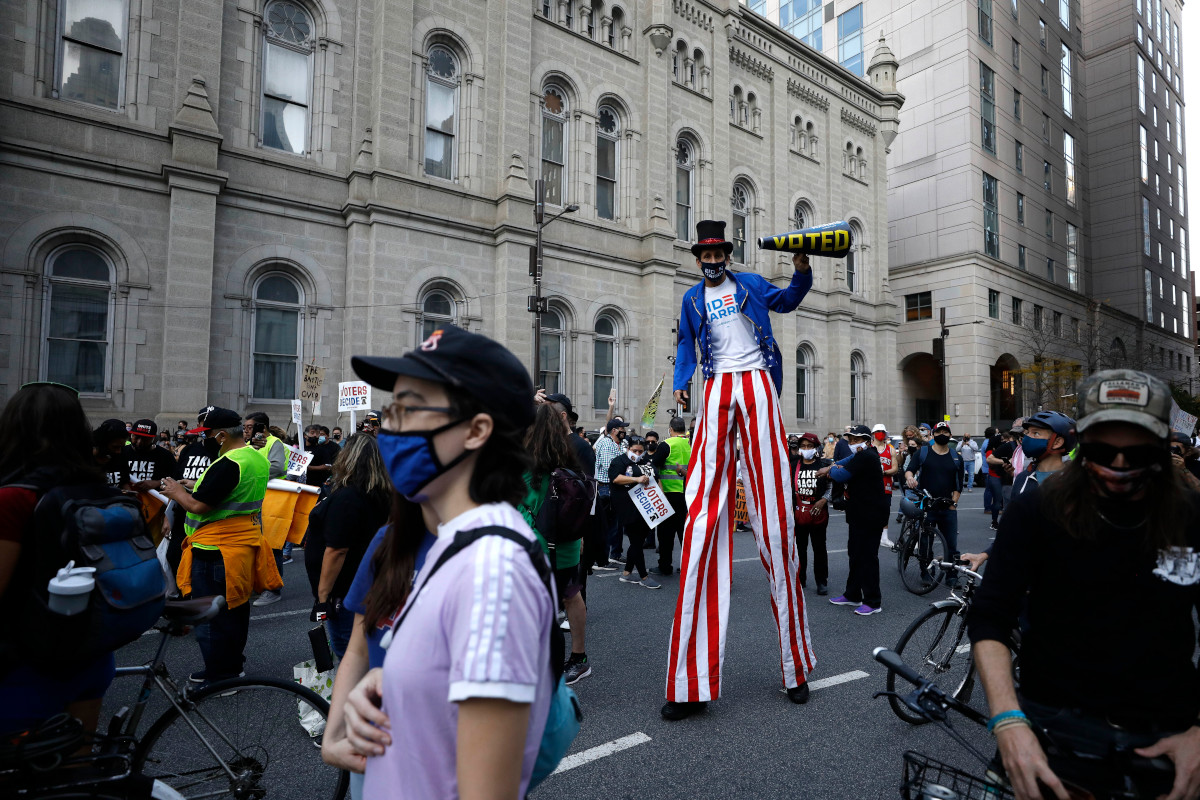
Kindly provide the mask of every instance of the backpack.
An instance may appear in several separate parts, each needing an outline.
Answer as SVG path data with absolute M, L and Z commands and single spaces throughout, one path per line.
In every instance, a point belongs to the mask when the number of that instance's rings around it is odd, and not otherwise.
M 566 685 L 564 677 L 565 637 L 557 622 L 552 621 L 550 633 L 550 664 L 555 689 L 549 705 L 546 724 L 527 791 L 531 791 L 557 768 L 580 730 L 583 717 L 582 710 L 575 692 Z M 530 540 L 509 529 L 497 525 L 458 532 L 450 546 L 442 553 L 434 564 L 425 568 L 426 574 L 422 587 L 426 586 L 438 569 L 467 546 L 487 536 L 498 536 L 518 544 L 529 556 L 553 600 L 553 577 L 548 560 L 536 539 Z M 392 635 L 397 631 L 414 604 L 415 596 L 409 596 L 402 613 L 392 627 Z
M 102 484 L 53 487 L 40 496 L 31 519 L 32 545 L 21 559 L 26 589 L 15 597 L 21 610 L 13 617 L 17 641 L 23 644 L 23 659 L 48 668 L 76 666 L 115 650 L 137 639 L 157 622 L 165 605 L 166 582 L 137 499 Z M 70 617 L 49 610 L 48 581 L 71 560 L 78 567 L 93 567 L 95 583 L 86 610 Z M 40 492 L 39 487 L 26 485 L 12 486 Z
M 547 542 L 557 544 L 576 541 L 583 537 L 588 529 L 586 524 L 594 506 L 598 491 L 598 481 L 575 470 L 559 467 L 550 474 L 547 494 L 535 518 L 534 526 Z

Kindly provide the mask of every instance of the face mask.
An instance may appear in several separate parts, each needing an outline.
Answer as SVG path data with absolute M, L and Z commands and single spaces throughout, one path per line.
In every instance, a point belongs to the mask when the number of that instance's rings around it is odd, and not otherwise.
M 427 498 L 419 493 L 424 487 L 468 457 L 474 451 L 466 450 L 447 463 L 442 464 L 434 448 L 433 437 L 460 424 L 465 420 L 457 420 L 431 430 L 406 432 L 398 432 L 381 429 L 377 438 L 378 445 L 386 468 L 397 491 L 411 502 L 422 502 Z
M 811 460 L 815 457 L 816 453 L 816 449 L 800 449 L 800 455 L 806 460 Z
M 1134 469 L 1118 469 L 1107 467 L 1084 459 L 1083 466 L 1088 473 L 1094 487 L 1101 496 L 1111 498 L 1123 498 L 1137 494 L 1144 490 L 1151 477 L 1162 470 L 1161 465 L 1156 464 L 1149 467 Z
M 211 460 L 214 459 L 218 456 L 220 449 L 220 445 L 215 437 L 206 437 L 204 440 L 204 447 Z
M 631 462 L 636 463 L 640 460 L 641 454 L 634 452 L 628 452 L 628 457 Z
M 1021 442 L 1021 448 L 1025 455 L 1036 460 L 1046 453 L 1049 445 L 1049 440 L 1035 438 L 1030 436 L 1024 438 Z
M 318 443 L 324 443 L 326 442 L 326 438 L 323 434 L 322 436 L 318 437 Z
M 834 438 L 832 437 L 827 437 L 826 442 L 828 443 L 832 443 L 834 440 Z
M 881 442 L 885 440 L 886 436 L 886 432 L 878 432 L 874 433 L 874 440 Z
M 854 443 L 848 444 L 852 452 L 857 452 L 863 449 L 867 443 L 861 442 L 859 443 Z
M 934 442 L 940 445 L 944 445 L 948 444 L 950 440 L 950 436 L 946 434 L 939 434 L 934 437 Z
M 724 276 L 728 262 L 725 260 L 709 263 L 701 262 L 702 272 L 707 279 L 714 281 L 718 281 Z

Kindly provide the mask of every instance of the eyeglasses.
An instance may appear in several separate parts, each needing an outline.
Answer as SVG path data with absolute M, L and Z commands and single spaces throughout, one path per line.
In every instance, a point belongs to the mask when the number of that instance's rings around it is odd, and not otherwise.
M 1119 455 L 1124 455 L 1125 461 L 1130 469 L 1141 469 L 1163 462 L 1165 451 L 1162 446 L 1149 444 L 1136 445 L 1120 448 L 1103 442 L 1087 442 L 1079 444 L 1079 453 L 1084 459 L 1106 467 L 1111 466 Z

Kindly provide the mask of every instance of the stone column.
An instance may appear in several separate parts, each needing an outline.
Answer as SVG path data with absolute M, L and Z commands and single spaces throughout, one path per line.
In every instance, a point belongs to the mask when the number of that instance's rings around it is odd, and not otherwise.
M 218 153 L 222 139 L 212 113 L 203 79 L 196 75 L 170 128 L 172 158 L 162 166 L 170 193 L 170 211 L 165 273 L 161 278 L 164 287 L 169 287 L 171 300 L 179 305 L 164 316 L 161 370 L 162 389 L 161 412 L 172 417 L 189 418 L 208 403 L 210 353 L 214 346 L 210 338 L 213 296 L 214 246 L 216 199 L 228 177 L 217 169 Z

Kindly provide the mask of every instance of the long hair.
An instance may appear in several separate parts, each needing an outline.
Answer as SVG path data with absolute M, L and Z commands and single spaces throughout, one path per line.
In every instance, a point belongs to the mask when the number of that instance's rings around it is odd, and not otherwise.
M 50 469 L 56 473 L 56 480 L 63 483 L 104 481 L 104 474 L 95 463 L 92 450 L 92 428 L 76 395 L 65 387 L 43 384 L 23 387 L 13 395 L 0 413 L 0 481 L 6 482 L 39 469 Z
M 1094 540 L 1098 529 L 1103 522 L 1092 481 L 1080 457 L 1067 462 L 1063 469 L 1047 479 L 1041 488 L 1041 511 L 1050 520 L 1061 527 L 1070 537 L 1081 540 Z M 1146 482 L 1145 495 L 1141 503 L 1145 510 L 1145 520 L 1141 529 L 1148 548 L 1156 550 L 1185 544 L 1185 527 L 1189 524 L 1190 508 L 1187 497 L 1188 490 L 1170 461 L 1165 460 L 1163 470 Z
M 393 488 L 375 438 L 365 434 L 354 434 L 340 450 L 332 467 L 331 491 L 336 492 L 348 486 L 354 486 L 382 507 L 389 506 Z
M 374 581 L 367 596 L 363 621 L 364 633 L 369 634 L 404 605 L 412 588 L 416 556 L 425 534 L 425 525 L 421 506 L 406 499 L 398 493 L 393 493 L 392 508 L 386 532 L 371 561 Z M 506 502 L 515 506 L 527 492 L 523 477 L 530 468 L 531 460 L 522 443 L 523 430 L 496 418 L 492 434 L 475 456 L 469 484 L 469 494 L 473 502 L 480 504 Z M 446 387 L 451 418 L 468 419 L 479 413 L 489 413 L 486 403 L 459 389 Z
M 547 475 L 557 468 L 562 467 L 577 469 L 578 463 L 574 452 L 567 439 L 569 433 L 564 427 L 558 412 L 551 404 L 538 405 L 533 423 L 525 434 L 524 445 L 532 460 L 532 473 L 538 477 Z

